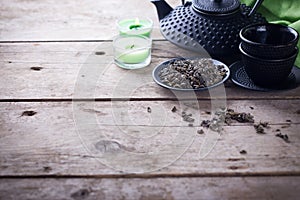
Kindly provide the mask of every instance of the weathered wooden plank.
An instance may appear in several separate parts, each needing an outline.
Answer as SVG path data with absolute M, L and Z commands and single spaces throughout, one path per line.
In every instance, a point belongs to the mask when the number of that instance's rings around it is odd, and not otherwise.
M 0 98 L 4 100 L 19 99 L 59 99 L 64 98 L 69 99 L 74 98 L 96 98 L 100 99 L 111 98 L 156 99 L 155 98 L 177 99 L 171 91 L 163 88 L 154 83 L 151 75 L 152 71 L 156 65 L 166 60 L 179 55 L 188 55 L 188 53 L 181 49 L 172 47 L 173 45 L 165 41 L 155 41 L 153 45 L 152 64 L 146 68 L 139 70 L 126 70 L 116 67 L 112 62 L 112 57 L 111 42 L 97 43 L 52 43 L 0 44 L 0 72 L 2 76 L 0 80 Z M 234 85 L 230 81 L 225 84 L 226 91 L 221 86 L 216 90 L 200 92 L 196 94 L 198 99 L 208 99 L 216 97 L 220 98 L 237 99 L 264 99 L 268 98 L 279 99 L 300 99 L 299 87 L 292 90 L 266 93 L 247 90 Z M 177 95 L 186 98 L 195 98 L 195 93 L 177 93 Z M 95 55 L 95 52 L 105 52 L 105 55 Z M 125 82 L 128 87 L 123 87 Z
M 199 104 L 200 110 L 187 108 L 196 120 L 191 127 L 181 119 L 180 112 L 186 106 L 175 101 L 147 101 L 154 100 L 177 99 L 172 93 L 155 85 L 151 79 L 151 71 L 158 63 L 175 56 L 182 55 L 181 49 L 172 47 L 166 41 L 155 41 L 153 47 L 152 64 L 144 70 L 128 71 L 115 67 L 112 63 L 110 40 L 116 33 L 115 20 L 130 11 L 134 15 L 151 17 L 155 23 L 153 38 L 161 39 L 154 7 L 148 2 L 133 0 L 119 1 L 115 0 L 104 2 L 88 0 L 71 2 L 63 1 L 54 3 L 48 0 L 42 2 L 19 0 L 0 2 L 0 75 L 0 99 L 9 103 L 0 102 L 0 199 L 136 199 L 241 199 L 296 199 L 299 195 L 299 177 L 300 171 L 299 146 L 299 88 L 290 91 L 265 93 L 253 92 L 239 88 L 230 83 L 226 83 L 226 99 L 245 99 L 241 101 L 228 101 L 228 106 L 238 111 L 251 112 L 257 121 L 268 121 L 271 127 L 262 135 L 256 134 L 252 124 L 244 124 L 234 123 L 230 126 L 225 126 L 221 136 L 205 129 L 203 134 L 197 134 L 201 120 L 210 119 L 211 101 L 204 100 L 211 98 L 212 93 L 205 92 L 194 95 L 185 93 L 177 94 L 181 98 L 200 99 Z M 58 42 L 34 43 L 10 43 L 17 41 L 42 41 L 70 40 L 107 40 L 103 43 L 62 43 Z M 68 101 L 74 98 L 97 98 L 101 102 L 77 102 L 72 106 L 71 102 L 27 102 L 12 103 L 9 101 L 44 101 L 49 100 Z M 289 143 L 275 136 L 279 131 L 289 136 Z M 110 101 L 131 98 L 139 101 Z M 175 104 L 179 111 L 172 114 L 171 109 Z M 178 1 L 170 0 L 172 5 L 179 5 Z M 219 93 L 212 97 L 225 98 Z M 223 100 L 216 103 L 227 103 Z M 202 158 L 203 152 L 208 154 Z M 250 176 L 268 175 L 261 177 Z
M 263 121 L 269 121 L 271 127 L 266 130 L 266 134 L 257 134 L 251 124 L 241 124 L 235 123 L 230 126 L 225 126 L 221 136 L 204 128 L 204 134 L 197 134 L 197 130 L 201 129 L 198 122 L 204 119 L 210 119 L 210 115 L 206 111 L 210 109 L 210 102 L 200 101 L 200 116 L 195 115 L 196 109 L 188 108 L 185 112 L 192 113 L 195 119 L 194 126 L 190 127 L 187 122 L 183 122 L 179 114 L 170 112 L 175 102 L 126 102 L 127 106 L 123 104 L 109 104 L 112 102 L 98 102 L 86 106 L 81 101 L 78 109 L 72 107 L 71 103 L 1 103 L 0 132 L 0 172 L 1 176 L 76 175 L 97 175 L 101 176 L 120 175 L 153 171 L 149 176 L 162 175 L 178 176 L 188 174 L 198 176 L 248 175 L 278 175 L 299 174 L 300 165 L 299 152 L 300 147 L 299 122 L 299 102 L 293 101 L 256 101 L 252 111 L 247 101 L 228 101 L 229 107 L 241 112 L 250 112 L 254 115 L 256 122 Z M 275 136 L 279 131 L 289 136 L 290 144 Z M 147 107 L 152 107 L 149 114 Z M 23 111 L 35 111 L 30 113 Z M 240 152 L 246 150 L 246 154 Z
M 34 200 L 43 199 L 103 199 L 139 199 L 144 200 L 149 199 L 153 200 L 164 199 L 170 200 L 193 199 L 267 199 L 298 199 L 300 192 L 300 177 L 297 176 L 289 177 L 242 177 L 202 178 L 166 178 L 144 179 L 87 179 L 78 179 L 74 178 L 64 179 L 0 179 L 0 198 L 8 200 L 19 199 L 30 199 Z
M 70 40 L 96 40 L 109 39 L 113 34 L 117 34 L 116 20 L 128 16 L 146 16 L 150 18 L 154 21 L 154 29 L 153 38 L 162 38 L 158 28 L 158 20 L 156 10 L 150 1 L 130 0 L 123 1 L 115 0 L 106 1 L 84 0 L 80 0 L 75 2 L 63 1 L 56 3 L 50 0 L 40 1 L 41 2 L 20 0 L 14 0 L 10 1 L 0 1 L 0 18 L 1 22 L 0 27 L 0 41 L 33 41 Z M 179 5 L 179 1 L 174 0 L 170 0 L 171 5 Z

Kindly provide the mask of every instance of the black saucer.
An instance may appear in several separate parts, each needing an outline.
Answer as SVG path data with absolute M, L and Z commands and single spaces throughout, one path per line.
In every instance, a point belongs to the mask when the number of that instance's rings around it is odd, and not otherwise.
M 261 91 L 267 91 L 286 90 L 293 89 L 297 87 L 298 86 L 296 77 L 294 73 L 295 70 L 299 70 L 295 65 L 293 68 L 293 71 L 289 76 L 286 81 L 285 80 L 282 84 L 272 87 L 265 87 L 257 85 L 250 79 L 246 73 L 242 62 L 241 61 L 237 61 L 230 66 L 230 70 L 231 78 L 232 82 L 239 86 L 252 90 Z M 294 69 L 295 68 L 297 68 L 298 69 Z

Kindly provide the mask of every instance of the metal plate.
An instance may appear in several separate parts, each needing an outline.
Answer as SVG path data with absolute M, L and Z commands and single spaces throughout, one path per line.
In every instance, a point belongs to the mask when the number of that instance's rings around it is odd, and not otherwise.
M 171 90 L 182 91 L 202 91 L 207 90 L 214 87 L 218 86 L 225 82 L 229 77 L 230 75 L 230 71 L 227 65 L 217 60 L 213 59 L 211 59 L 215 65 L 223 65 L 226 71 L 226 76 L 219 82 L 211 86 L 197 89 L 191 89 L 193 88 L 188 89 L 178 88 L 172 87 L 162 82 L 159 76 L 159 73 L 163 68 L 168 67 L 168 64 L 173 61 L 176 60 L 183 60 L 187 58 L 176 58 L 164 62 L 155 67 L 152 73 L 153 80 L 159 85 L 163 87 Z

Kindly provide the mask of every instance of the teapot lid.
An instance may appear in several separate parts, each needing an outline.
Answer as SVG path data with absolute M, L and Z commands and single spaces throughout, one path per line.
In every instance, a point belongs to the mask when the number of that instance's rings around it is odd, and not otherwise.
M 234 12 L 236 10 L 240 7 L 240 3 L 239 0 L 193 0 L 192 5 L 195 10 L 202 13 L 221 14 L 225 14 Z

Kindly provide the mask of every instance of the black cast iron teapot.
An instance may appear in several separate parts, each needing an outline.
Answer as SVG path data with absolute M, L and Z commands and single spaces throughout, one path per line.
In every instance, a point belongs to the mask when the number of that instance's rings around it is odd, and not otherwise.
M 168 40 L 177 45 L 183 48 L 195 51 L 200 50 L 199 46 L 204 48 L 212 57 L 227 62 L 232 62 L 237 59 L 239 54 L 238 47 L 240 41 L 239 38 L 239 31 L 245 26 L 256 23 L 265 23 L 266 19 L 261 14 L 256 12 L 256 10 L 264 0 L 257 0 L 253 8 L 240 3 L 240 0 L 194 0 L 186 2 L 182 0 L 182 5 L 178 6 L 174 9 L 167 4 L 164 0 L 150 0 L 156 6 L 160 23 L 161 34 Z

